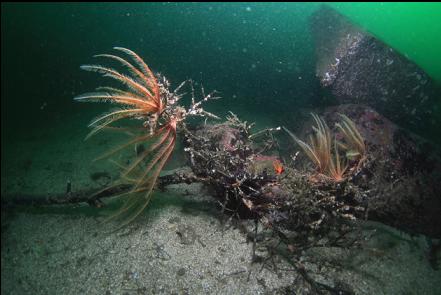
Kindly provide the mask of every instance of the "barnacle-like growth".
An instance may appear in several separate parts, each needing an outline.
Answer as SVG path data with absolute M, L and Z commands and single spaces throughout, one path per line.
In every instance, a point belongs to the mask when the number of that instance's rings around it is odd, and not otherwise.
M 177 127 L 188 115 L 195 115 L 216 118 L 216 116 L 203 110 L 200 103 L 207 100 L 218 98 L 211 93 L 204 96 L 202 101 L 195 102 L 193 87 L 192 91 L 192 103 L 188 111 L 176 103 L 183 97 L 178 92 L 186 82 L 181 83 L 173 92 L 169 90 L 170 84 L 164 76 L 155 76 L 145 62 L 134 52 L 126 48 L 116 47 L 114 49 L 126 55 L 130 60 L 111 54 L 102 54 L 94 56 L 112 59 L 127 69 L 129 75 L 125 75 L 114 69 L 97 65 L 84 65 L 80 67 L 84 70 L 98 72 L 121 83 L 126 89 L 119 89 L 111 87 L 99 87 L 96 92 L 88 93 L 75 97 L 76 101 L 108 102 L 117 104 L 120 108 L 100 116 L 91 122 L 89 126 L 93 128 L 86 139 L 100 131 L 105 130 L 123 131 L 131 136 L 125 143 L 111 150 L 97 159 L 107 158 L 119 152 L 127 150 L 136 151 L 135 158 L 128 164 L 123 164 L 113 161 L 121 170 L 121 177 L 110 186 L 114 187 L 123 183 L 132 185 L 132 190 L 120 195 L 126 198 L 124 205 L 108 219 L 123 219 L 122 225 L 129 223 L 145 209 L 151 199 L 153 188 L 160 173 L 175 148 Z M 111 125 L 124 119 L 135 119 L 140 120 L 140 124 L 128 127 L 116 126 Z M 137 149 L 140 145 L 144 149 Z
M 331 132 L 325 121 L 315 114 L 311 114 L 316 124 L 313 128 L 315 134 L 309 137 L 309 144 L 301 140 L 292 133 L 287 128 L 283 127 L 284 129 L 304 151 L 315 165 L 318 173 L 336 182 L 344 181 L 349 167 L 349 161 L 356 160 L 358 169 L 364 160 L 366 155 L 366 146 L 363 138 L 357 129 L 354 122 L 350 120 L 347 116 L 340 114 L 343 122 L 335 124 L 337 128 L 342 134 L 345 142 L 341 142 L 334 138 L 333 147 L 334 145 L 334 153 L 332 153 L 332 149 Z M 339 146 L 346 152 L 343 158 L 340 154 Z

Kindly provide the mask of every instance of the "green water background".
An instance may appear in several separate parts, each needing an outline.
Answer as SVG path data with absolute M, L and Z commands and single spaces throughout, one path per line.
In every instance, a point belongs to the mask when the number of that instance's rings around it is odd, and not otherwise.
M 79 65 L 104 62 L 91 58 L 94 54 L 111 52 L 113 46 L 127 47 L 139 53 L 155 71 L 163 73 L 176 85 L 181 81 L 190 78 L 203 83 L 206 90 L 219 90 L 223 99 L 206 106 L 223 117 L 229 109 L 250 121 L 265 122 L 268 118 L 272 124 L 289 124 L 307 109 L 322 105 L 322 90 L 315 75 L 314 46 L 309 28 L 309 16 L 322 4 L 316 3 L 87 3 L 40 4 L 28 3 L 2 4 L 1 67 L 2 146 L 8 140 L 31 137 L 35 130 L 40 130 L 72 120 L 78 120 L 73 114 L 82 114 L 81 119 L 85 129 L 89 120 L 100 112 L 109 108 L 105 105 L 75 103 L 72 98 L 107 82 L 97 75 L 80 71 Z M 440 4 L 383 4 L 333 3 L 337 9 L 374 34 L 391 42 L 396 49 L 412 58 L 436 78 L 440 76 L 440 39 L 433 36 L 440 31 Z

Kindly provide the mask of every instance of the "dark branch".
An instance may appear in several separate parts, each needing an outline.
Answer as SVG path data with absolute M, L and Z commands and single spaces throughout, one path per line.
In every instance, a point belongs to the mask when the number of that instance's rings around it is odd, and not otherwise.
M 99 207 L 103 205 L 101 199 L 112 197 L 129 191 L 133 186 L 129 184 L 122 184 L 105 189 L 97 193 L 97 189 L 90 189 L 73 192 L 70 189 L 71 185 L 68 181 L 66 193 L 42 195 L 30 194 L 9 194 L 1 196 L 1 207 L 20 206 L 36 206 L 59 205 L 82 203 L 87 203 L 92 206 Z M 167 186 L 171 184 L 201 182 L 205 180 L 197 177 L 191 172 L 187 171 L 179 171 L 172 174 L 163 176 L 158 179 L 158 188 L 162 190 Z

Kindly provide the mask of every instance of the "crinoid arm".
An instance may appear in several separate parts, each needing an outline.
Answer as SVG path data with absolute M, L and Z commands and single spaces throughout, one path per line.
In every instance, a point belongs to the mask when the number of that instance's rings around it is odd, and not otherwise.
M 132 94 L 133 93 L 122 91 L 114 90 L 110 92 L 96 92 L 86 93 L 79 96 L 75 97 L 75 100 L 79 101 L 102 102 L 106 102 L 115 103 L 128 106 L 142 106 L 146 110 L 152 112 L 157 111 L 157 106 L 155 103 L 151 102 Z
M 313 162 L 317 167 L 320 167 L 321 165 L 320 159 L 318 155 L 316 154 L 316 150 L 315 150 L 309 145 L 305 142 L 301 140 L 296 136 L 289 130 L 285 127 L 282 127 L 303 150 L 306 154 Z
M 283 127 L 284 129 L 294 140 L 303 150 L 310 159 L 316 166 L 317 170 L 321 173 L 325 173 L 328 168 L 331 157 L 331 139 L 329 127 L 326 124 L 319 116 L 315 114 L 311 114 L 313 118 L 316 123 L 316 126 L 313 126 L 314 134 L 309 137 L 309 144 L 301 140 L 292 133 L 287 128 Z
M 347 116 L 343 114 L 339 114 L 342 119 L 341 123 L 337 123 L 336 126 L 342 133 L 345 139 L 347 144 L 343 146 L 349 151 L 353 153 L 358 153 L 362 158 L 366 152 L 366 146 L 364 142 L 364 139 L 358 130 L 354 122 L 347 117 Z
M 128 70 L 130 75 L 126 75 L 115 69 L 99 65 L 84 65 L 80 68 L 84 70 L 100 73 L 106 77 L 109 77 L 119 82 L 128 88 L 124 90 L 111 87 L 99 87 L 96 92 L 87 93 L 76 97 L 75 100 L 79 101 L 98 102 L 109 102 L 118 104 L 122 106 L 125 112 L 106 114 L 91 124 L 107 119 L 109 116 L 118 115 L 112 122 L 117 120 L 126 118 L 132 116 L 134 112 L 139 112 L 145 116 L 155 113 L 161 113 L 164 107 L 160 94 L 159 86 L 155 77 L 152 72 L 142 59 L 132 51 L 124 48 L 116 47 L 115 49 L 124 53 L 130 57 L 136 63 L 134 65 L 122 57 L 110 54 L 102 54 L 94 56 L 96 57 L 103 57 L 116 61 Z
M 108 217 L 105 221 L 115 220 L 119 222 L 118 228 L 125 226 L 136 218 L 147 206 L 151 199 L 154 186 L 160 173 L 170 157 L 174 148 L 176 139 L 176 129 L 168 124 L 157 130 L 153 136 L 147 141 L 148 147 L 134 159 L 132 163 L 126 166 L 119 164 L 121 171 L 121 180 L 132 185 L 132 189 L 120 196 L 125 198 L 124 203 L 117 211 Z M 132 139 L 132 143 L 136 141 Z
M 348 165 L 344 158 L 341 158 L 339 153 L 337 140 L 335 138 L 334 140 L 334 157 L 331 156 L 331 158 L 329 164 L 329 175 L 331 179 L 337 182 L 342 182 L 345 178 L 345 173 L 348 169 Z

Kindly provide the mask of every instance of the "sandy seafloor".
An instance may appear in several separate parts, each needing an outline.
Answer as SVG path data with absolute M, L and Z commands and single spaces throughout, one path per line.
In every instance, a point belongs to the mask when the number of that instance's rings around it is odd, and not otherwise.
M 13 211 L 2 208 L 1 261 L 1 294 L 283 294 L 287 293 L 310 294 L 306 286 L 302 285 L 289 263 L 276 257 L 277 272 L 269 260 L 264 264 L 251 262 L 252 244 L 235 224 L 228 222 L 223 226 L 225 217 L 221 215 L 215 200 L 199 184 L 170 186 L 165 192 L 156 194 L 148 210 L 126 228 L 111 233 L 112 224 L 99 224 L 101 212 L 86 205 L 55 207 L 44 209 L 19 208 Z M 312 249 L 308 254 L 327 262 L 322 265 L 315 265 L 304 261 L 306 267 L 322 274 L 316 277 L 319 281 L 329 283 L 325 276 L 337 278 L 341 283 L 352 285 L 356 294 L 441 294 L 441 270 L 434 270 L 428 259 L 428 239 L 423 236 L 413 236 L 375 224 L 369 224 L 364 231 L 372 237 L 365 243 L 365 250 L 349 251 L 333 248 Z M 112 171 L 114 167 L 104 162 L 92 163 L 92 159 L 109 148 L 109 141 L 103 137 L 83 143 L 84 136 L 87 132 L 83 119 L 63 117 L 63 124 L 56 124 L 22 139 L 8 144 L 2 154 L 1 178 L 2 198 L 8 194 L 21 193 L 42 195 L 65 192 L 67 180 L 71 181 L 73 190 L 99 187 L 105 179 L 91 180 L 90 175 L 95 172 Z M 184 164 L 183 155 L 176 155 L 168 170 Z M 117 172 L 108 172 L 113 177 Z

